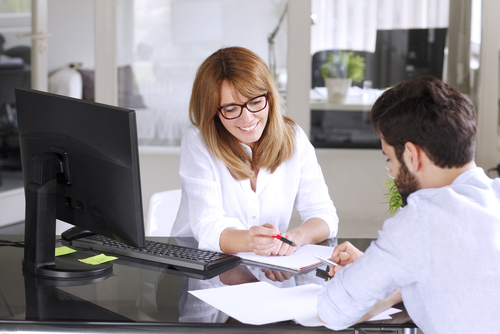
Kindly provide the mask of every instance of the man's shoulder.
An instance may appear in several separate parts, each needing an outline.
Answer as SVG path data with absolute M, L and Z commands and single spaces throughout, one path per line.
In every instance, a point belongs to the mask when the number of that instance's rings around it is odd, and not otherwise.
M 410 195 L 408 199 L 408 204 L 423 205 L 443 202 L 444 206 L 447 201 L 475 202 L 479 198 L 487 196 L 491 196 L 496 193 L 500 196 L 500 179 L 490 179 L 480 167 L 475 167 L 459 175 L 450 185 L 438 188 L 433 188 L 421 189 Z

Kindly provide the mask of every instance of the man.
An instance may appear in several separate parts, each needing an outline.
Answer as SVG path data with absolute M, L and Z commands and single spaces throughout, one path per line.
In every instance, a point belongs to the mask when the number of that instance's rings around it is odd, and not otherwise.
M 336 247 L 333 254 L 334 261 L 342 265 L 331 272 L 334 276 L 323 288 L 318 301 L 318 311 L 321 319 L 335 329 L 342 329 L 355 323 L 378 302 L 386 298 L 400 287 L 401 295 L 408 313 L 417 326 L 425 333 L 477 333 L 496 332 L 500 327 L 500 179 L 489 179 L 474 161 L 476 128 L 474 107 L 468 99 L 456 90 L 434 77 L 419 77 L 399 84 L 383 93 L 372 108 L 371 119 L 375 132 L 381 137 L 383 153 L 388 157 L 390 175 L 394 178 L 404 204 L 397 214 L 386 220 L 377 240 L 363 253 L 349 243 L 344 243 Z

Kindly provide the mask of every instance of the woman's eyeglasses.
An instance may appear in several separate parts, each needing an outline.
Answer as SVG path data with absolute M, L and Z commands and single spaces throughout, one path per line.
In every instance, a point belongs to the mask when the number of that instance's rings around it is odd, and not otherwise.
M 257 113 L 267 107 L 267 97 L 268 93 L 265 94 L 251 99 L 242 105 L 236 104 L 231 104 L 223 106 L 218 106 L 218 110 L 224 118 L 230 120 L 235 119 L 241 116 L 243 108 L 247 108 L 247 110 L 253 113 Z

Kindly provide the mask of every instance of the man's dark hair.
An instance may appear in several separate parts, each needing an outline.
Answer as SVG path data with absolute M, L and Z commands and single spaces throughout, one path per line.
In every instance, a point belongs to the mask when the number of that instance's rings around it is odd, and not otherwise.
M 394 147 L 397 158 L 401 163 L 405 144 L 411 142 L 421 147 L 435 165 L 442 168 L 460 167 L 473 160 L 475 153 L 476 123 L 475 109 L 471 101 L 460 92 L 433 76 L 424 76 L 402 82 L 384 92 L 373 105 L 371 112 L 371 122 L 376 134 Z

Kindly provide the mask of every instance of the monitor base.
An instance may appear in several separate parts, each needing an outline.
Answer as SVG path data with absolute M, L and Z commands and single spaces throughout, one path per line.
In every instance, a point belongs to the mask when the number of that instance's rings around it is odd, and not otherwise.
M 54 263 L 43 264 L 39 263 L 35 264 L 34 262 L 24 259 L 23 262 L 23 273 L 32 277 L 61 281 L 79 281 L 97 280 L 109 277 L 113 271 L 112 263 L 109 262 L 96 265 L 90 265 L 79 261 L 79 259 L 87 258 L 96 255 L 96 254 L 88 252 L 77 251 L 77 252 L 58 257 L 56 257 Z

